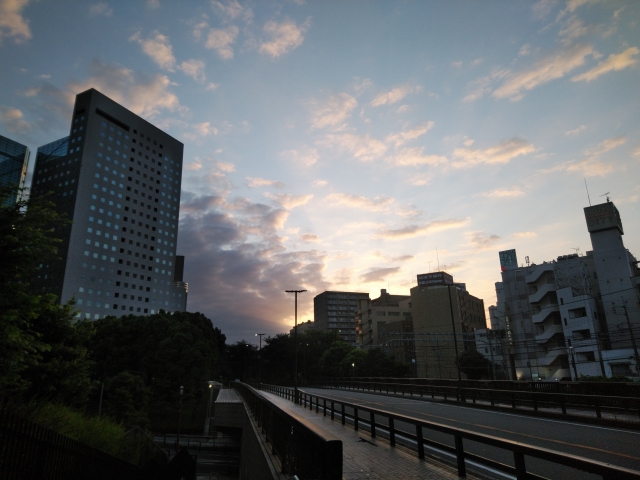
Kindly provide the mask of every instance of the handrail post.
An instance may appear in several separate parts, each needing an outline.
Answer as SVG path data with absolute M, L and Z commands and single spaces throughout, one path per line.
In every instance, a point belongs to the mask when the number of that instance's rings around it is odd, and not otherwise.
M 370 430 L 371 436 L 372 438 L 376 437 L 375 420 L 375 415 L 373 410 L 371 410 L 370 413 Z
M 358 431 L 358 408 L 354 406 L 355 407 L 352 407 L 354 411 L 354 430 Z
M 459 435 L 455 435 L 455 444 L 457 463 L 458 475 L 463 477 L 466 476 L 466 469 L 464 457 L 463 438 Z
M 390 446 L 394 447 L 395 445 L 395 433 L 394 418 L 390 416 L 389 421 L 389 431 L 390 439 L 389 437 L 390 442 Z
M 324 399 L 323 400 L 323 413 L 326 418 L 327 415 L 327 402 L 326 398 Z
M 341 405 L 341 421 L 342 425 L 345 425 L 345 405 L 343 402 Z
M 425 453 L 423 440 L 423 436 L 422 427 L 420 423 L 416 423 L 416 438 L 418 451 L 418 455 L 420 459 L 424 459 L 425 457 Z
M 527 477 L 524 454 L 523 453 L 514 451 L 514 459 L 516 474 L 516 480 L 525 480 Z
M 331 401 L 331 420 L 333 421 L 335 418 L 335 402 L 333 401 Z

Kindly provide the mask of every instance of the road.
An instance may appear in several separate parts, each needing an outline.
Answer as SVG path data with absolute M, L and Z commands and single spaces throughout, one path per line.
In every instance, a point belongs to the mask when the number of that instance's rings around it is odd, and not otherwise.
M 478 409 L 442 403 L 399 398 L 358 392 L 304 388 L 303 391 L 372 408 L 381 409 L 421 419 L 546 448 L 640 471 L 640 432 L 615 428 L 602 427 Z M 527 458 L 527 471 L 549 478 L 591 479 L 599 477 L 534 459 Z M 494 448 L 470 442 L 464 448 L 473 453 L 513 465 L 512 454 Z M 450 436 L 425 430 L 424 437 L 453 446 L 453 441 Z

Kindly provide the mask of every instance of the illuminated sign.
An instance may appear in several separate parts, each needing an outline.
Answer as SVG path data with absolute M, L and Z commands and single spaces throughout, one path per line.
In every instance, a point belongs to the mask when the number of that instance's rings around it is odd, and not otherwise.
M 515 248 L 510 250 L 504 251 L 499 252 L 500 263 L 501 267 L 501 271 L 511 270 L 515 270 L 518 266 L 516 252 Z
M 417 275 L 418 285 L 449 285 L 453 284 L 453 277 L 445 272 L 433 272 L 435 273 L 421 274 Z

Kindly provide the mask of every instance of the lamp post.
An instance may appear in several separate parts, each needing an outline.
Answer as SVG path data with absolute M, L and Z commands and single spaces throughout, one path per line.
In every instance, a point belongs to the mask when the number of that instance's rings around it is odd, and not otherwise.
M 180 436 L 181 422 L 181 417 L 182 403 L 184 390 L 184 386 L 180 386 L 180 396 L 179 411 L 178 424 L 178 428 L 176 446 L 176 452 L 179 447 Z
M 352 363 L 352 377 L 356 378 L 355 377 L 355 363 Z
M 297 350 L 297 299 L 298 293 L 306 292 L 306 290 L 286 290 L 285 293 L 294 293 L 295 297 L 294 303 L 295 307 L 294 314 L 295 321 L 294 328 L 294 340 L 295 350 L 294 373 L 294 381 L 295 399 L 295 403 L 299 404 L 298 378 L 298 373 Z
M 266 335 L 263 333 L 258 333 L 260 334 L 255 334 L 255 336 L 259 336 L 259 384 L 261 384 L 261 363 L 262 365 L 261 358 L 261 342 L 262 336 Z

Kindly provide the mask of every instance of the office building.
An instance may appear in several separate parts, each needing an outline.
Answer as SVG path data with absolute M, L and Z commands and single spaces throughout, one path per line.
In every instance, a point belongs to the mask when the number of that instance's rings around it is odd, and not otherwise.
M 68 136 L 38 148 L 32 187 L 32 195 L 51 194 L 60 212 L 67 214 L 73 223 L 55 232 L 62 240 L 58 255 L 62 260 L 41 264 L 32 284 L 37 293 L 55 293 L 63 303 L 75 297 L 81 318 L 99 319 L 108 315 L 153 314 L 161 309 L 172 312 L 185 309 L 187 288 L 182 277 L 182 261 L 176 255 L 183 149 L 183 144 L 94 89 L 77 94 Z
M 30 151 L 26 146 L 0 135 L 0 187 L 8 188 L 15 192 L 15 195 L 5 200 L 5 206 L 14 205 L 19 198 L 21 189 L 24 187 L 28 165 L 30 155 Z
M 614 375 L 637 376 L 640 363 L 637 341 L 640 331 L 640 271 L 637 260 L 624 246 L 622 237 L 624 233 L 619 212 L 611 201 L 585 208 L 584 213 L 593 248 L 582 256 L 576 253 L 558 256 L 556 260 L 537 264 L 518 265 L 515 250 L 500 252 L 502 282 L 496 283 L 497 305 L 489 308 L 492 318 L 492 327 L 505 332 L 503 346 L 511 368 L 512 379 L 575 379 L 581 376 L 610 376 Z
M 387 323 L 409 318 L 411 317 L 411 310 L 409 304 L 410 297 L 407 295 L 393 295 L 388 293 L 386 289 L 381 289 L 380 297 L 375 299 L 363 298 L 357 300 L 357 308 L 354 314 L 356 326 L 356 344 L 360 348 L 380 347 L 383 343 L 380 337 L 380 325 Z
M 427 283 L 411 288 L 411 309 L 415 342 L 415 349 L 418 377 L 427 378 L 459 378 L 456 362 L 456 347 L 458 354 L 476 349 L 474 330 L 487 328 L 483 300 L 468 293 L 464 284 L 453 283 L 453 277 L 445 272 L 434 272 Z
M 354 314 L 357 308 L 357 300 L 369 299 L 369 293 L 353 292 L 326 291 L 314 297 L 314 320 L 315 328 L 321 331 L 330 332 L 335 332 L 340 339 L 354 346 L 356 345 L 356 332 L 354 322 Z

